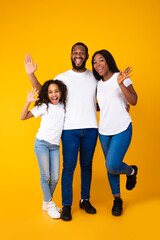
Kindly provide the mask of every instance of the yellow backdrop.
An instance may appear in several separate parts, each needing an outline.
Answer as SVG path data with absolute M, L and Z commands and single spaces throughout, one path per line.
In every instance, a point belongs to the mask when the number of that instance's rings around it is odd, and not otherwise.
M 158 0 L 136 0 L 132 1 L 122 0 L 109 1 L 83 0 L 79 1 L 67 0 L 58 1 L 50 0 L 29 0 L 25 1 L 15 0 L 2 1 L 0 9 L 1 35 L 0 44 L 1 94 L 1 122 L 0 127 L 1 137 L 0 141 L 1 149 L 0 185 L 1 201 L 1 239 L 45 239 L 49 238 L 70 239 L 98 239 L 110 238 L 135 239 L 151 239 L 160 236 L 158 230 L 159 224 L 156 218 L 160 213 L 160 165 L 159 140 L 160 136 L 159 85 L 159 76 L 160 34 L 159 30 L 160 20 L 159 14 L 160 10 L 160 4 Z M 73 221 L 67 223 L 60 220 L 56 221 L 49 218 L 47 214 L 41 211 L 42 197 L 39 180 L 39 170 L 33 148 L 35 135 L 39 126 L 39 120 L 33 119 L 26 121 L 21 121 L 20 116 L 27 94 L 27 89 L 31 87 L 24 68 L 24 60 L 25 54 L 29 53 L 38 64 L 37 77 L 41 83 L 71 68 L 70 54 L 71 46 L 78 41 L 84 42 L 88 46 L 90 57 L 87 63 L 87 68 L 91 69 L 91 56 L 96 50 L 107 49 L 113 54 L 119 68 L 123 70 L 128 65 L 133 67 L 132 81 L 138 94 L 138 104 L 130 110 L 133 121 L 133 136 L 131 145 L 125 159 L 128 164 L 136 163 L 139 167 L 138 184 L 132 192 L 125 191 L 126 176 L 121 176 L 121 189 L 124 202 L 124 213 L 119 219 L 111 216 L 112 198 L 108 183 L 103 154 L 98 141 L 93 162 L 93 175 L 91 193 L 91 201 L 97 209 L 97 214 L 93 216 L 88 215 L 79 209 L 78 204 L 80 197 L 80 178 L 79 165 L 78 163 L 74 177 Z M 60 181 L 55 193 L 55 203 L 61 207 L 61 186 Z M 61 157 L 61 170 L 62 168 L 62 155 Z

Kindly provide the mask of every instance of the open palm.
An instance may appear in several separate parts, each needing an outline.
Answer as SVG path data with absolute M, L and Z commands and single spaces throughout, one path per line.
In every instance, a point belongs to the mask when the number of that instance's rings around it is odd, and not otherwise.
M 130 75 L 129 75 L 132 71 L 132 67 L 127 67 L 124 72 L 120 71 L 118 76 L 117 79 L 118 83 L 120 84 L 126 79 L 132 76 Z
M 27 102 L 31 103 L 36 101 L 40 99 L 38 98 L 35 99 L 35 97 L 38 93 L 38 90 L 34 89 L 32 89 L 30 93 L 28 89 L 28 91 Z
M 32 57 L 28 54 L 27 54 L 24 60 L 25 68 L 27 74 L 33 74 L 37 69 L 37 63 L 34 64 L 33 61 Z

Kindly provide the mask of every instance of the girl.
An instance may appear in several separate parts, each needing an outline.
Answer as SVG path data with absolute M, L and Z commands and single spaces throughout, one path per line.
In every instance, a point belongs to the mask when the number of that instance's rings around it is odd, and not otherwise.
M 40 180 L 44 198 L 43 203 L 42 210 L 48 211 L 49 216 L 52 218 L 60 218 L 60 209 L 56 207 L 55 203 L 52 201 L 52 197 L 59 178 L 59 146 L 63 127 L 64 119 L 64 114 L 66 103 L 67 88 L 61 81 L 57 80 L 50 80 L 45 82 L 41 89 L 40 93 L 37 99 L 35 99 L 36 94 L 37 96 L 38 91 L 32 89 L 31 93 L 28 93 L 27 101 L 22 111 L 21 115 L 21 119 L 24 120 L 28 119 L 34 116 L 36 117 L 41 116 L 41 123 L 40 127 L 36 136 L 34 149 L 36 154 L 40 170 Z M 35 102 L 35 107 L 30 111 L 27 110 L 32 102 Z
M 115 216 L 120 216 L 122 212 L 122 206 L 123 202 L 120 195 L 120 174 L 127 174 L 127 181 L 126 186 L 127 190 L 131 190 L 135 187 L 136 181 L 137 169 L 136 165 L 130 166 L 123 162 L 123 159 L 128 148 L 130 144 L 132 133 L 132 127 L 131 118 L 129 114 L 126 110 L 126 105 L 128 101 L 132 105 L 136 105 L 137 101 L 137 95 L 132 85 L 132 81 L 128 78 L 131 76 L 128 76 L 132 70 L 128 67 L 123 73 L 119 71 L 113 58 L 111 54 L 106 50 L 102 50 L 94 53 L 92 59 L 92 63 L 93 73 L 95 77 L 98 81 L 97 92 L 97 99 L 100 110 L 99 135 L 100 142 L 102 147 L 106 162 L 106 166 L 110 185 L 114 199 L 114 202 L 112 210 L 112 214 Z

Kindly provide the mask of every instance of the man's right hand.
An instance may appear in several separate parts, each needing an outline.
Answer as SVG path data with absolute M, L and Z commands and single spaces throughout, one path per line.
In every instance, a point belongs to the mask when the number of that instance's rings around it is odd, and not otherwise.
M 34 73 L 37 69 L 37 63 L 34 64 L 33 61 L 32 57 L 28 54 L 26 54 L 24 61 L 26 73 L 29 75 Z

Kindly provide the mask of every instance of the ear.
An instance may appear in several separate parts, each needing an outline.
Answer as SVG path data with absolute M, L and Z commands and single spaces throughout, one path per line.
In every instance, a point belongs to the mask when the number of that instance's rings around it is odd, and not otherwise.
M 89 57 L 89 53 L 87 56 L 87 60 Z

